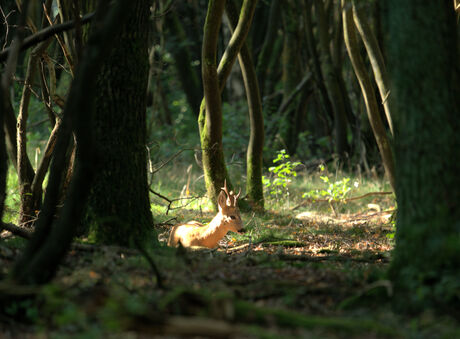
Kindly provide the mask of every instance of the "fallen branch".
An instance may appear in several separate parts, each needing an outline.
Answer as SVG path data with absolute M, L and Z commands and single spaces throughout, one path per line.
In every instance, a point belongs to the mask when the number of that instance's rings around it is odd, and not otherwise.
M 369 192 L 363 195 L 340 200 L 342 202 L 347 203 L 351 201 L 362 199 L 369 196 L 380 195 L 389 195 L 394 193 L 390 191 L 385 191 L 383 192 Z M 319 202 L 328 202 L 328 203 L 332 200 L 328 199 L 317 199 L 309 198 L 304 201 L 298 205 L 292 208 L 291 209 L 291 210 L 295 210 L 306 205 L 310 203 Z
M 130 254 L 137 254 L 138 252 L 137 250 L 116 246 L 110 245 L 112 246 L 103 245 L 105 246 L 90 244 L 72 243 L 72 250 L 77 250 L 93 252 L 99 250 L 113 250 Z M 25 239 L 30 239 L 34 233 L 28 229 L 9 223 L 2 223 L 0 226 L 0 230 L 5 230 L 17 236 L 21 237 Z
M 26 239 L 30 239 L 32 235 L 32 232 L 26 229 L 15 225 L 10 223 L 1 223 L 0 228 L 1 229 L 6 230 L 10 232 L 15 235 L 19 236 Z
M 242 322 L 248 322 L 252 325 L 258 324 L 268 326 L 273 326 L 277 325 L 282 327 L 291 328 L 297 328 L 314 329 L 321 328 L 338 331 L 343 336 L 348 337 L 344 334 L 356 334 L 363 335 L 363 331 L 371 333 L 378 336 L 389 337 L 402 337 L 396 328 L 386 326 L 377 321 L 369 319 L 331 316 L 322 316 L 306 315 L 288 310 L 265 307 L 261 307 L 245 301 L 235 301 L 235 314 L 238 314 L 238 320 Z
M 240 333 L 240 328 L 233 323 L 211 318 L 195 317 L 174 316 L 167 318 L 160 331 L 164 334 L 182 337 L 182 336 L 187 337 L 216 337 L 220 338 L 235 337 Z
M 348 262 L 349 261 L 365 263 L 375 263 L 376 261 L 380 261 L 385 263 L 389 263 L 389 259 L 380 253 L 367 257 L 350 257 L 335 255 L 318 256 L 302 255 L 285 254 L 281 254 L 277 254 L 280 260 L 295 261 L 316 262 L 327 261 Z

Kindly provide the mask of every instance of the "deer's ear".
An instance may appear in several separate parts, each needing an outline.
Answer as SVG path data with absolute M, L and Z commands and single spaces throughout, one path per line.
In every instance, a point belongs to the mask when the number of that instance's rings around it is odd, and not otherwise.
M 218 205 L 221 209 L 225 207 L 226 205 L 226 195 L 224 191 L 221 191 L 218 197 Z

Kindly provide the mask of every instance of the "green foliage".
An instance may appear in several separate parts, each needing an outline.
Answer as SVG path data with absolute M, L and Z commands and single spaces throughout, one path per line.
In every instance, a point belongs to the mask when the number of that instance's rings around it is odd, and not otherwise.
M 347 194 L 351 191 L 352 187 L 350 184 L 351 179 L 349 177 L 345 177 L 340 180 L 331 181 L 328 175 L 321 175 L 320 178 L 326 186 L 324 189 L 317 189 L 311 190 L 307 192 L 302 195 L 303 198 L 309 198 L 315 200 L 322 199 L 326 199 L 329 203 L 333 212 L 335 213 L 332 203 L 341 203 L 345 202 Z M 321 172 L 325 172 L 325 166 L 321 164 L 319 168 Z M 356 188 L 359 184 L 355 181 L 354 185 Z
M 34 322 L 38 320 L 39 316 L 39 312 L 36 303 L 31 299 L 24 299 L 26 300 L 15 301 L 5 306 L 4 311 L 6 315 L 16 318 L 22 318 L 27 321 Z
M 263 176 L 263 183 L 265 187 L 269 190 L 270 195 L 277 199 L 289 199 L 289 189 L 288 185 L 291 183 L 293 178 L 298 176 L 295 168 L 301 164 L 300 162 L 292 162 L 289 160 L 290 156 L 285 152 L 287 151 L 283 149 L 277 152 L 277 156 L 272 162 L 277 165 L 269 168 L 269 172 L 272 173 L 271 179 Z
M 17 212 L 19 209 L 20 199 L 18 183 L 18 178 L 14 168 L 11 165 L 8 171 L 7 182 L 6 194 L 4 215 L 3 220 L 6 222 L 8 222 L 15 223 L 18 215 Z

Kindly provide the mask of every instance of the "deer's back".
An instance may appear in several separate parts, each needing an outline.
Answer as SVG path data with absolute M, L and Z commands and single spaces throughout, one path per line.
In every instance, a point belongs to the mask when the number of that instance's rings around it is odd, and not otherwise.
M 168 246 L 178 246 L 179 240 L 184 247 L 197 246 L 204 246 L 200 242 L 200 236 L 206 228 L 203 224 L 196 221 L 190 221 L 185 224 L 177 225 L 172 228 L 168 242 Z

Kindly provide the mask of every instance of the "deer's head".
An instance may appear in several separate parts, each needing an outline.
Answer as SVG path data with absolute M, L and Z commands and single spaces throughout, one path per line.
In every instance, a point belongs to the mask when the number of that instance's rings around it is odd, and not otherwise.
M 225 180 L 224 185 L 218 197 L 218 206 L 219 212 L 222 216 L 223 223 L 227 226 L 230 231 L 238 232 L 243 229 L 243 225 L 237 203 L 239 197 L 241 193 L 241 189 L 237 195 L 232 191 L 229 192 Z

